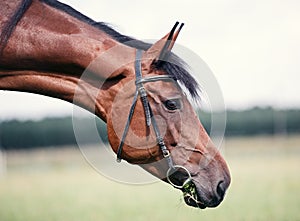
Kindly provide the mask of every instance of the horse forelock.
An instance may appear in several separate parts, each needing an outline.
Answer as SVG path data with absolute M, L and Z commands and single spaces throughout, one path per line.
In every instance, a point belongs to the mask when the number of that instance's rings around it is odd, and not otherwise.
M 184 60 L 183 60 L 175 54 L 171 52 L 167 52 L 167 57 L 166 61 L 159 61 L 153 63 L 154 68 L 164 71 L 169 75 L 174 78 L 178 80 L 188 91 L 193 99 L 197 100 L 200 96 L 199 94 L 200 90 L 200 86 L 193 76 L 189 73 L 188 66 Z M 101 23 L 97 23 L 93 26 L 100 28 L 103 31 L 108 34 L 116 40 L 128 46 L 133 47 L 137 49 L 146 50 L 150 48 L 153 45 L 119 33 L 108 25 L 102 22 Z
M 188 72 L 188 66 L 184 60 L 183 60 L 175 54 L 171 52 L 167 52 L 167 57 L 166 61 L 160 61 L 153 63 L 154 68 L 165 71 L 168 74 L 179 81 L 188 91 L 195 100 L 199 99 L 200 86 L 193 76 Z M 144 42 L 122 34 L 111 28 L 108 24 L 101 22 L 93 24 L 93 26 L 97 27 L 112 37 L 119 42 L 131 47 L 138 49 L 145 50 L 149 49 L 152 45 L 152 44 Z

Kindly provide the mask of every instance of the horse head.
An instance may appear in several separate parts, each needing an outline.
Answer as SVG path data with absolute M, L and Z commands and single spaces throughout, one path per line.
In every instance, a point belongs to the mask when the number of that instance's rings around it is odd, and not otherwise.
M 191 76 L 178 77 L 173 73 L 167 72 L 165 66 L 170 65 L 174 67 L 172 71 L 180 72 L 180 64 L 171 64 L 170 57 L 172 48 L 182 26 L 174 33 L 177 23 L 170 33 L 154 44 L 146 51 L 137 51 L 135 63 L 135 72 L 141 72 L 140 76 L 136 73 L 124 81 L 114 99 L 110 113 L 107 117 L 108 136 L 111 146 L 120 159 L 124 159 L 130 163 L 137 164 L 155 176 L 177 188 L 182 190 L 185 201 L 188 205 L 201 208 L 217 206 L 223 199 L 230 182 L 230 174 L 226 163 L 212 142 L 201 123 L 187 96 L 176 81 L 190 80 L 188 91 L 196 98 L 197 86 Z

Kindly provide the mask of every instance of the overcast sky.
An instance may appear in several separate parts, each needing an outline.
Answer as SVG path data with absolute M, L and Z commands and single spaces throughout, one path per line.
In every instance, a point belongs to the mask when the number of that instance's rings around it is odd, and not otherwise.
M 270 105 L 281 108 L 292 107 L 300 107 L 300 21 L 300 1 L 296 0 L 279 1 L 275 0 L 254 0 L 250 1 L 232 0 L 193 1 L 189 0 L 179 1 L 161 1 L 155 0 L 147 1 L 135 0 L 127 1 L 103 0 L 64 0 L 63 2 L 72 6 L 86 15 L 98 21 L 104 21 L 110 23 L 119 31 L 139 39 L 157 39 L 166 34 L 177 20 L 186 24 L 178 40 L 178 43 L 192 50 L 202 58 L 212 70 L 222 89 L 227 108 L 244 108 L 259 105 L 265 106 Z M 72 115 L 72 105 L 59 101 L 41 96 L 0 91 L 0 119 L 9 118 L 38 118 L 46 116 Z

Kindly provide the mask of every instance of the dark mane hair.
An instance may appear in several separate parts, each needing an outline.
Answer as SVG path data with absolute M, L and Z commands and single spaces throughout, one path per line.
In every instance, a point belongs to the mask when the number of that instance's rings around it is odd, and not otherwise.
M 77 11 L 71 7 L 65 4 L 55 0 L 39 0 L 50 6 L 63 11 L 72 16 L 82 21 L 103 31 L 119 42 L 132 47 L 139 49 L 146 50 L 151 47 L 151 44 L 143 42 L 122 34 L 112 28 L 104 22 L 97 22 Z M 181 59 L 173 53 L 169 53 L 167 61 L 160 61 L 153 64 L 155 68 L 166 71 L 169 75 L 176 79 L 182 84 L 184 85 L 194 99 L 197 99 L 199 96 L 199 86 L 196 80 L 188 72 L 186 63 Z M 8 40 L 10 36 L 18 22 L 31 4 L 33 0 L 23 0 L 16 12 L 5 26 L 0 35 L 0 54 Z

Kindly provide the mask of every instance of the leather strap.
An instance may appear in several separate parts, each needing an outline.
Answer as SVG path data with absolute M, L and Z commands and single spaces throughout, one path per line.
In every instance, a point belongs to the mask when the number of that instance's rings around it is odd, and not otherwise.
M 144 110 L 146 119 L 146 123 L 148 127 L 152 124 L 155 132 L 157 142 L 159 146 L 162 151 L 164 157 L 167 161 L 170 168 L 173 168 L 173 162 L 170 156 L 170 152 L 166 147 L 162 137 L 161 136 L 157 123 L 153 115 L 152 110 L 147 98 L 147 93 L 144 87 L 143 83 L 159 81 L 174 81 L 174 79 L 167 75 L 151 76 L 143 78 L 142 75 L 141 65 L 141 61 L 143 50 L 136 50 L 135 70 L 136 80 L 135 82 L 136 86 L 136 90 L 133 101 L 131 106 L 126 124 L 123 133 L 117 152 L 117 162 L 121 162 L 121 156 L 125 140 L 128 133 L 129 128 L 137 101 L 138 95 L 140 95 Z
M 176 80 L 167 75 L 163 75 L 146 77 L 142 77 L 141 65 L 142 51 L 137 49 L 136 56 L 135 65 L 136 85 L 136 89 L 132 104 L 129 113 L 128 117 L 123 133 L 117 152 L 117 162 L 121 162 L 121 157 L 122 151 L 124 144 L 129 128 L 137 101 L 139 95 L 140 95 L 144 110 L 146 119 L 146 123 L 148 127 L 152 124 L 156 137 L 157 144 L 158 144 L 162 152 L 163 156 L 166 160 L 169 167 L 166 176 L 169 183 L 174 187 L 179 189 L 183 189 L 190 185 L 192 181 L 191 175 L 189 171 L 185 167 L 178 165 L 174 165 L 173 161 L 171 157 L 170 152 L 165 145 L 163 138 L 160 133 L 159 128 L 156 121 L 147 97 L 147 93 L 143 85 L 144 83 L 158 81 L 172 81 Z M 171 175 L 179 169 L 183 169 L 187 173 L 188 177 L 183 183 L 182 185 L 175 185 L 170 178 Z

